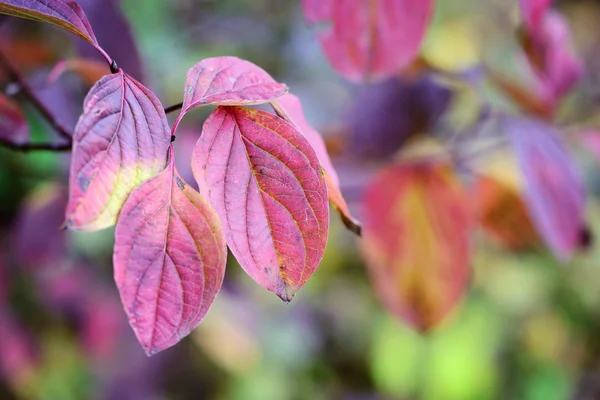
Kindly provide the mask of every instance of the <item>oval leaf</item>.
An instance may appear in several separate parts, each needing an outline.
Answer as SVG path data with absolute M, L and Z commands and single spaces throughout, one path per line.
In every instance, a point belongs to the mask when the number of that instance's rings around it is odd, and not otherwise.
M 581 242 L 581 235 L 586 229 L 584 220 L 585 190 L 578 170 L 569 155 L 556 130 L 551 126 L 537 120 L 529 119 L 512 119 L 504 118 L 503 123 L 504 129 L 509 133 L 518 161 L 519 166 L 524 178 L 524 187 L 525 202 L 537 230 L 557 257 L 562 260 L 568 259 Z
M 415 58 L 425 33 L 433 8 L 433 0 L 354 0 L 319 3 L 312 0 L 303 1 L 305 17 L 312 23 L 329 24 L 319 34 L 319 40 L 326 56 L 335 70 L 348 79 L 355 82 L 362 82 L 367 80 L 380 79 L 394 75 L 401 69 L 409 65 Z
M 404 164 L 391 167 L 381 172 L 367 190 L 365 197 L 364 225 L 362 246 L 376 290 L 390 310 L 398 317 L 421 330 L 426 330 L 438 324 L 453 308 L 466 290 L 469 278 L 469 232 L 470 220 L 466 197 L 448 165 L 438 164 Z
M 193 172 L 202 193 L 214 207 L 222 222 L 228 245 L 243 268 L 254 280 L 286 301 L 290 300 L 317 268 L 323 256 L 328 234 L 329 214 L 326 185 L 316 154 L 308 142 L 291 124 L 276 116 L 266 112 L 239 107 L 218 107 L 204 123 L 202 134 L 194 150 L 192 161 Z
M 152 355 L 177 343 L 194 329 L 204 317 L 222 285 L 226 262 L 226 248 L 220 222 L 209 204 L 196 192 L 183 182 L 172 165 L 156 176 L 145 182 L 133 191 L 124 206 L 116 226 L 114 258 L 114 275 L 130 324 L 147 355 Z
M 163 108 L 152 92 L 120 70 L 117 73 L 103 77 L 89 92 L 84 102 L 84 112 L 76 126 L 73 138 L 73 151 L 70 176 L 69 201 L 66 212 L 66 226 L 71 229 L 84 230 L 101 229 L 113 225 L 122 206 L 130 192 L 141 183 L 164 169 L 167 161 L 167 153 L 170 143 L 170 131 Z
M 0 141 L 13 144 L 21 144 L 27 142 L 29 138 L 29 133 L 28 124 L 18 104 L 8 97 L 4 95 L 0 94 Z
M 287 93 L 287 86 L 276 81 L 264 70 L 252 63 L 235 57 L 228 56 L 203 59 L 187 72 L 183 105 L 180 117 L 193 108 L 206 105 L 247 105 L 267 103 Z
M 95 35 L 85 14 L 77 2 L 73 0 L 0 0 L 0 13 L 50 23 L 58 26 L 78 36 L 87 41 L 99 50 L 110 63 L 111 60 L 101 48 L 98 44 Z
M 360 223 L 352 217 L 346 202 L 340 190 L 339 178 L 330 158 L 324 141 L 320 134 L 306 121 L 299 98 L 292 94 L 288 94 L 272 103 L 273 108 L 279 116 L 292 123 L 307 140 L 315 151 L 324 170 L 328 191 L 329 201 L 340 216 L 341 220 L 348 229 L 360 236 L 361 228 Z

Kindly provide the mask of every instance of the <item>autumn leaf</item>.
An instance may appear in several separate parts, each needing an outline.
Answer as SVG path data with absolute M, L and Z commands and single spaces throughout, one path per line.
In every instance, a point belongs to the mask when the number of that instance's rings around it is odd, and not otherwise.
M 271 103 L 273 107 L 278 115 L 296 126 L 298 130 L 308 141 L 317 155 L 323 169 L 328 190 L 329 201 L 340 216 L 341 220 L 348 229 L 354 233 L 360 236 L 361 232 L 361 226 L 357 219 L 352 217 L 347 204 L 341 192 L 340 187 L 339 178 L 330 158 L 324 141 L 320 134 L 306 121 L 300 100 L 294 94 L 288 94 Z
M 318 35 L 321 46 L 327 58 L 335 70 L 346 78 L 354 82 L 361 82 L 389 77 L 411 64 L 417 55 L 421 43 L 427 28 L 434 4 L 433 0 L 359 0 L 331 1 L 303 0 L 304 14 L 309 22 L 323 26 Z
M 466 196 L 449 165 L 438 163 L 405 163 L 392 166 L 382 171 L 367 189 L 364 202 L 364 220 L 362 248 L 372 279 L 374 288 L 392 313 L 417 329 L 424 331 L 436 326 L 456 305 L 467 289 L 469 278 L 469 241 L 470 213 Z
M 307 140 L 288 122 L 270 113 L 239 107 L 221 107 L 214 111 L 204 124 L 202 134 L 194 150 L 192 161 L 192 167 L 202 195 L 208 199 L 220 217 L 229 247 L 243 268 L 254 280 L 286 301 L 290 301 L 316 269 L 322 258 L 327 240 L 329 224 L 329 214 L 326 185 L 317 156 Z
M 111 59 L 99 45 L 88 20 L 85 14 L 77 2 L 73 0 L 0 0 L 0 13 L 50 23 L 58 26 L 80 37 L 88 42 L 96 48 L 106 59 L 110 63 Z
M 221 225 L 214 211 L 204 199 L 180 178 L 172 161 L 170 166 L 158 175 L 146 181 L 131 193 L 120 214 L 115 233 L 114 268 L 115 280 L 130 323 L 139 341 L 149 356 L 174 345 L 193 330 L 205 316 L 223 282 L 226 262 L 226 248 Z
M 171 134 L 162 105 L 152 92 L 120 70 L 116 73 L 104 77 L 90 90 L 84 102 L 84 111 L 75 129 L 73 140 L 73 151 L 70 174 L 69 201 L 66 212 L 66 227 L 78 230 L 97 230 L 113 225 L 121 208 L 131 191 L 145 180 L 154 176 L 165 168 Z
M 64 74 L 68 72 L 74 73 L 80 77 L 82 81 L 91 86 L 93 85 L 105 75 L 109 74 L 110 70 L 105 63 L 89 59 L 70 59 L 58 62 L 50 72 L 47 79 L 47 84 L 52 85 Z
M 582 232 L 586 229 L 584 220 L 585 202 L 585 191 L 580 174 L 555 128 L 539 120 L 520 118 L 503 118 L 502 127 L 509 136 L 517 158 L 519 167 L 524 179 L 524 199 L 536 229 L 557 257 L 562 260 L 568 259 L 580 244 Z

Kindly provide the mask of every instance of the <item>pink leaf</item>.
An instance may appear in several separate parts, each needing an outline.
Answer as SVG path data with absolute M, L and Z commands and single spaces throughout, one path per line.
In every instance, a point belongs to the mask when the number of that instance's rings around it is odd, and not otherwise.
M 110 62 L 110 58 L 99 45 L 88 20 L 85 14 L 77 2 L 73 0 L 0 0 L 0 13 L 50 23 L 58 26 L 82 38 L 91 44 Z
M 525 23 L 528 30 L 533 31 L 537 30 L 544 16 L 551 5 L 553 0 L 519 0 L 522 15 Z
M 139 341 L 149 356 L 176 344 L 201 322 L 222 285 L 226 261 L 226 248 L 221 226 L 216 214 L 204 199 L 180 179 L 172 163 L 169 167 L 134 190 L 123 207 L 116 227 L 114 261 L 114 276 L 130 323 Z
M 322 4 L 312 0 L 303 1 L 305 15 L 311 23 L 329 23 L 329 26 L 319 33 L 319 39 L 326 56 L 336 71 L 351 81 L 358 82 L 389 77 L 410 64 L 416 56 L 426 30 L 433 8 L 433 0 L 352 0 L 328 1 Z
M 314 149 L 325 172 L 325 176 L 328 189 L 329 200 L 334 208 L 339 214 L 342 221 L 347 228 L 358 235 L 360 235 L 360 223 L 352 217 L 346 203 L 340 190 L 340 185 L 338 176 L 327 151 L 325 143 L 320 134 L 306 121 L 300 100 L 294 94 L 288 94 L 273 102 L 272 103 L 273 107 L 278 115 L 295 125 L 299 131 L 308 141 Z
M 204 59 L 187 72 L 183 106 L 181 112 L 175 124 L 175 129 L 183 116 L 190 110 L 199 106 L 212 105 L 247 105 L 267 103 L 286 94 L 288 90 L 287 86 L 276 81 L 263 69 L 250 62 L 234 57 L 227 56 Z
M 509 134 L 523 175 L 525 187 L 524 189 L 525 201 L 536 228 L 557 257 L 563 260 L 568 259 L 581 242 L 581 235 L 585 228 L 584 218 L 585 198 L 585 190 L 578 170 L 569 155 L 556 130 L 551 126 L 537 120 L 529 119 L 507 119 L 503 120 L 504 128 Z
M 170 140 L 170 131 L 163 108 L 158 100 L 152 92 L 120 70 L 117 73 L 103 77 L 90 91 L 84 102 L 84 112 L 75 128 L 70 177 L 69 200 L 66 213 L 66 224 L 69 229 L 90 230 L 100 229 L 113 225 L 122 206 L 130 192 L 137 186 L 165 168 Z
M 381 172 L 372 183 L 365 194 L 364 228 L 362 246 L 375 288 L 389 309 L 400 318 L 421 330 L 426 330 L 438 324 L 455 306 L 466 291 L 469 279 L 469 230 L 471 224 L 467 198 L 450 166 L 445 164 L 419 164 L 398 164 Z
M 17 144 L 27 142 L 29 138 L 29 131 L 27 122 L 18 104 L 4 95 L 0 94 L 0 141 Z
M 202 134 L 194 150 L 192 168 L 201 192 L 211 203 L 222 221 L 227 242 L 231 250 L 245 271 L 257 282 L 287 302 L 302 287 L 318 266 L 323 256 L 328 234 L 329 216 L 326 185 L 317 156 L 307 140 L 290 124 L 281 118 L 266 112 L 239 107 L 218 107 L 204 123 Z

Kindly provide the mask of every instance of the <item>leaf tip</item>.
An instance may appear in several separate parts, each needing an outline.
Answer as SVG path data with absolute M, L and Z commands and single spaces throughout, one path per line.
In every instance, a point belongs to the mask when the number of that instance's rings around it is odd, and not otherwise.
M 284 282 L 283 289 L 283 290 L 276 293 L 279 298 L 286 304 L 290 303 L 294 297 L 296 293 L 296 291 L 288 282 Z

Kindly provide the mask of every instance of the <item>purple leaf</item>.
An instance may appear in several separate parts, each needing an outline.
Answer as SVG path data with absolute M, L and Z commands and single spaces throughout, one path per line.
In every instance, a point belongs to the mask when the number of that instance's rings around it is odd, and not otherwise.
M 29 140 L 29 131 L 27 122 L 18 104 L 4 95 L 0 94 L 0 141 L 5 141 L 11 143 L 18 144 L 26 142 Z
M 551 6 L 552 0 L 519 0 L 522 15 L 527 29 L 531 31 L 536 31 L 541 23 L 547 11 Z
M 113 225 L 123 204 L 132 190 L 141 183 L 164 169 L 167 161 L 167 153 L 170 143 L 170 131 L 162 105 L 152 92 L 120 70 L 116 74 L 104 76 L 89 92 L 84 103 L 84 112 L 75 128 L 70 177 L 69 200 L 66 213 L 66 224 L 68 228 L 80 230 L 92 230 L 101 229 Z
M 239 107 L 218 107 L 204 123 L 202 134 L 194 150 L 192 168 L 201 192 L 211 203 L 222 221 L 227 243 L 242 267 L 254 280 L 286 301 L 290 301 L 316 269 L 322 259 L 327 239 L 329 224 L 329 214 L 326 185 L 317 156 L 307 140 L 288 122 L 270 113 Z
M 328 24 L 319 34 L 319 40 L 327 58 L 336 71 L 351 81 L 358 82 L 389 77 L 410 64 L 416 56 L 427 27 L 433 8 L 433 0 L 358 0 L 326 1 L 322 4 L 315 0 L 305 0 L 303 3 L 305 16 L 311 23 Z
M 524 188 L 525 202 L 530 212 L 535 227 L 556 256 L 562 260 L 568 259 L 581 242 L 581 235 L 585 228 L 584 214 L 585 202 L 585 190 L 578 170 L 554 127 L 537 120 L 527 119 L 504 118 L 503 123 L 504 129 L 509 133 L 524 180 Z
M 352 217 L 346 202 L 340 190 L 340 185 L 338 176 L 329 156 L 325 143 L 320 134 L 306 121 L 300 100 L 292 94 L 288 94 L 272 103 L 273 107 L 278 115 L 292 123 L 308 141 L 317 155 L 324 170 L 328 191 L 329 201 L 340 216 L 341 220 L 348 229 L 360 236 L 361 229 L 360 223 Z
M 205 316 L 223 282 L 226 262 L 226 248 L 221 226 L 216 214 L 205 200 L 180 179 L 171 161 L 170 166 L 155 177 L 145 182 L 132 192 L 124 206 L 117 223 L 115 236 L 114 269 L 115 280 L 130 323 L 141 345 L 149 356 L 174 345 L 193 330 Z
M 199 106 L 212 105 L 250 105 L 267 103 L 286 94 L 288 90 L 287 86 L 276 81 L 264 70 L 252 63 L 235 57 L 217 57 L 202 60 L 187 72 L 183 106 L 181 112 L 175 124 L 175 129 L 179 122 L 188 111 Z
M 110 63 L 111 59 L 99 45 L 89 22 L 85 14 L 77 2 L 73 0 L 0 0 L 0 13 L 54 24 L 82 38 L 94 46 L 105 58 Z

